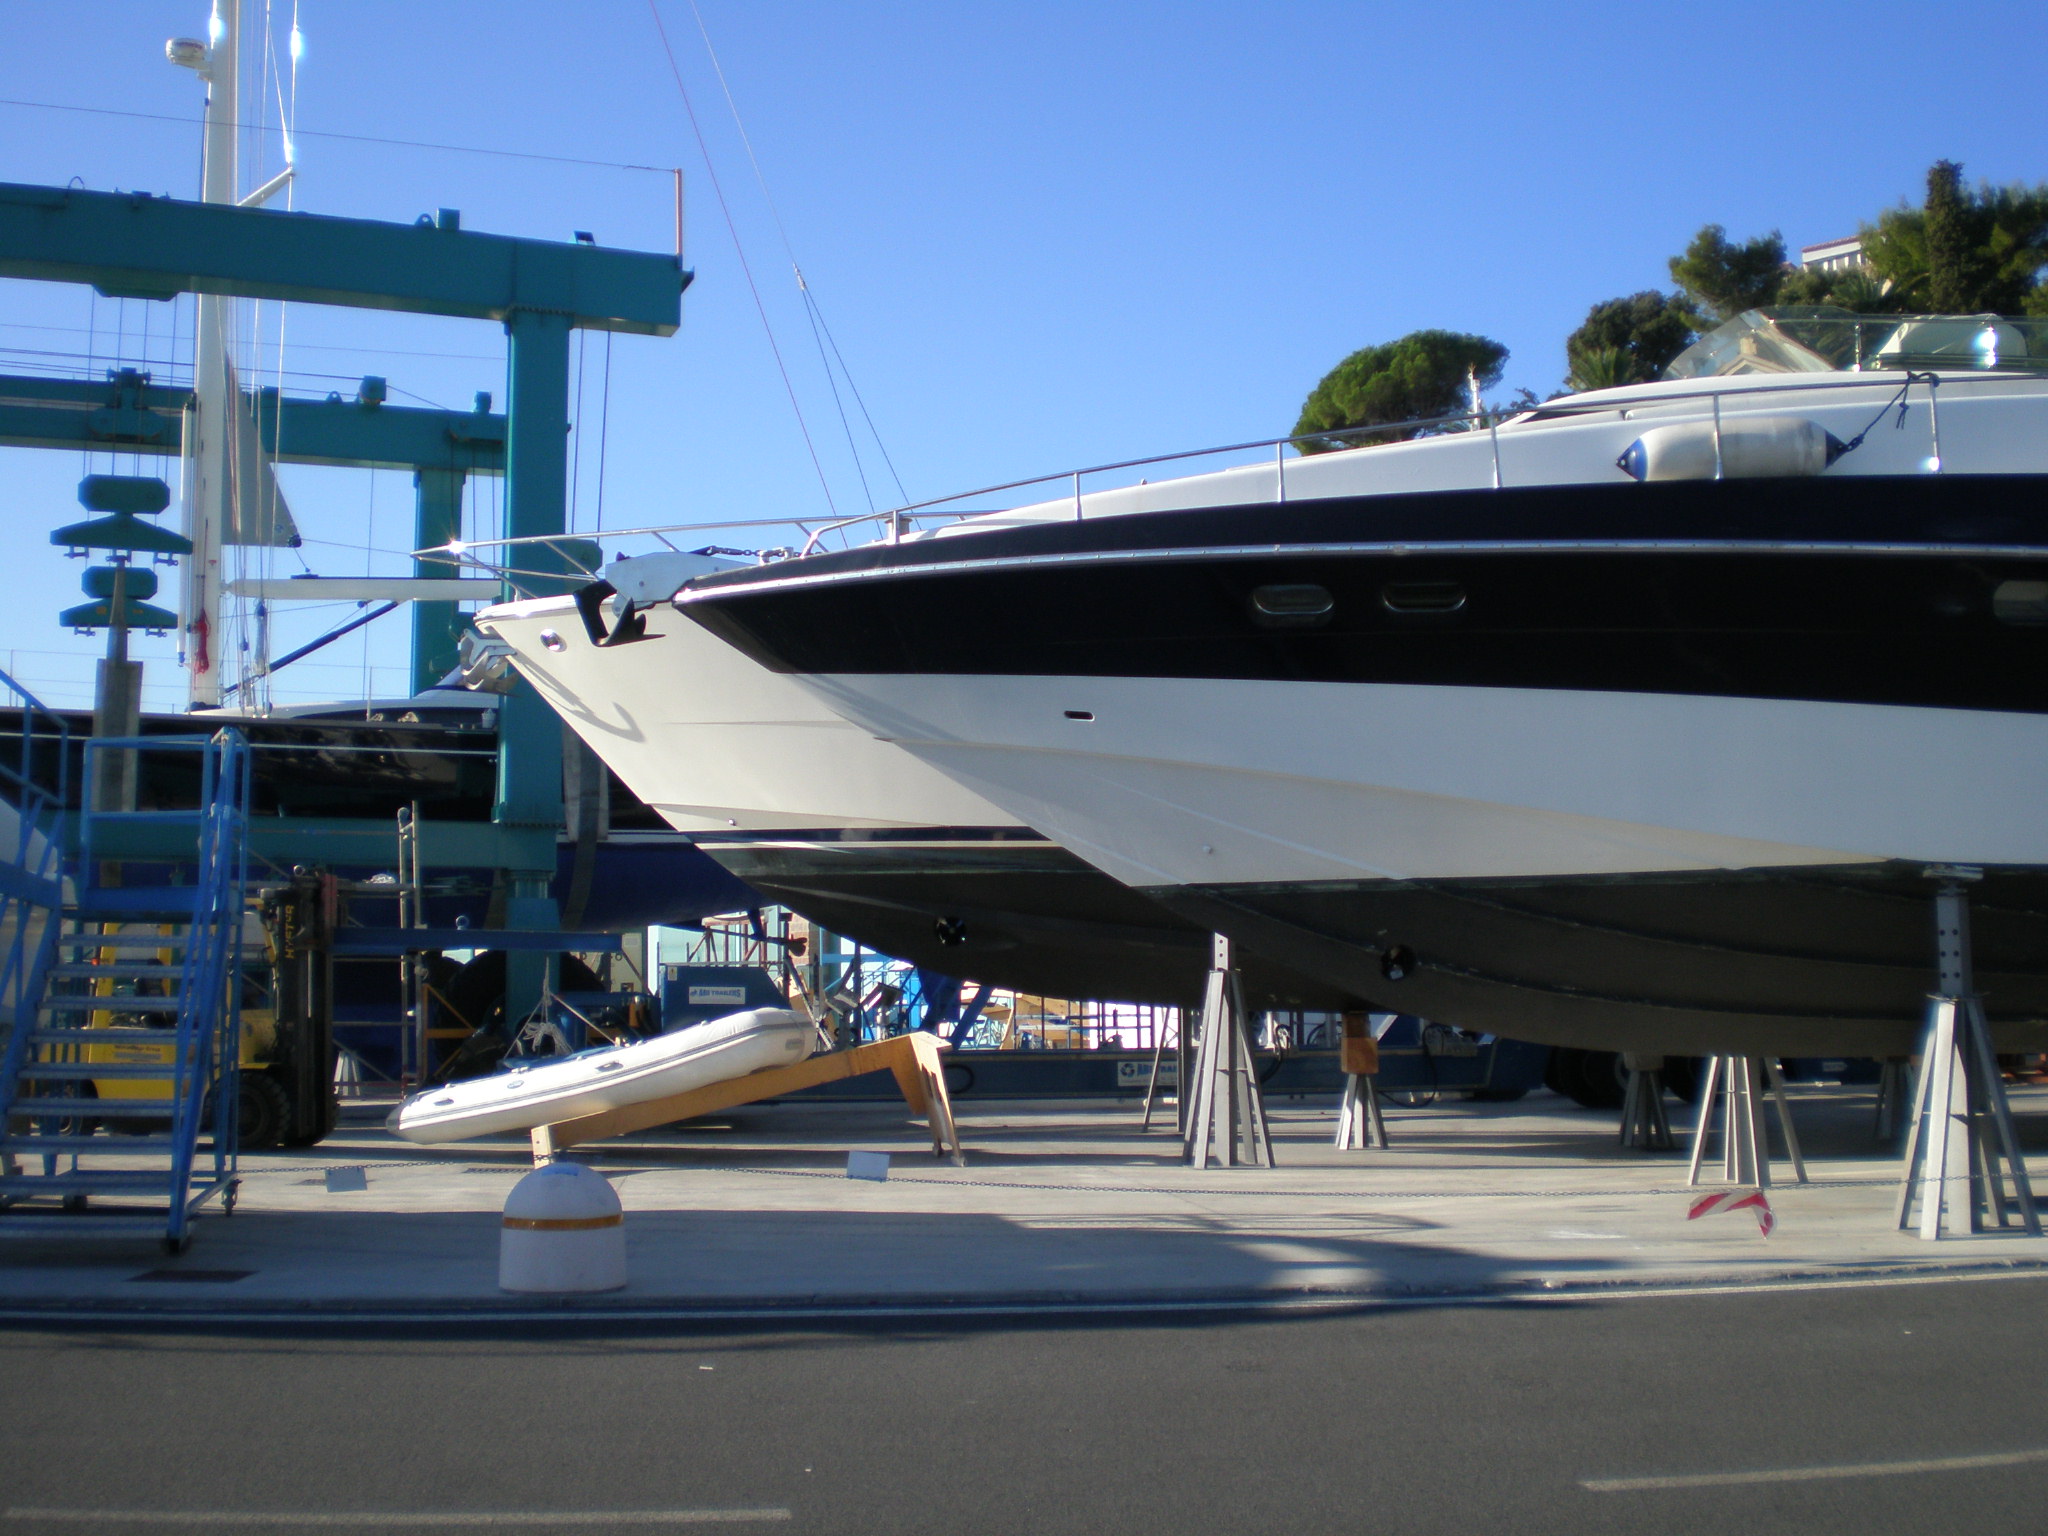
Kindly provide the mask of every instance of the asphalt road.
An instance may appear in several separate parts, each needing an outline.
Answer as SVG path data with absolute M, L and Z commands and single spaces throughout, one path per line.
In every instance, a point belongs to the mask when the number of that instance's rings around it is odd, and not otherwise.
M 0 1332 L 0 1535 L 168 1530 L 701 1530 L 983 1533 L 1501 1533 L 2030 1532 L 2048 1527 L 2048 1352 L 2042 1340 L 2048 1280 L 2004 1280 L 1749 1294 L 1384 1310 L 1336 1315 L 947 1323 L 782 1330 L 506 1329 L 494 1334 L 347 1329 Z

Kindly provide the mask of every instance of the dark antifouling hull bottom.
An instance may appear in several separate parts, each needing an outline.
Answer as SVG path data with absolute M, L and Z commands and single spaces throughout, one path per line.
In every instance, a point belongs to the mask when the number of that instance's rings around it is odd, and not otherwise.
M 1186 925 L 1179 917 L 1053 844 L 1017 842 L 947 848 L 849 843 L 811 845 L 792 840 L 737 847 L 706 841 L 704 850 L 762 895 L 874 950 L 936 971 L 1052 997 L 1188 1005 L 1198 1002 L 1208 964 L 1209 932 Z M 1352 993 L 1249 956 L 1245 962 L 1246 997 L 1252 1007 L 1275 1009 L 1340 1009 Z
M 1917 865 L 1837 867 L 1540 881 L 1365 882 L 1160 889 L 1149 893 L 1194 923 L 1229 933 L 1248 949 L 1384 1007 L 1474 1029 L 1550 1044 L 1674 1054 L 1901 1055 L 1914 1048 L 1934 984 L 1933 880 Z M 2048 1048 L 2048 871 L 1993 871 L 1969 887 L 1977 981 L 2002 1051 Z

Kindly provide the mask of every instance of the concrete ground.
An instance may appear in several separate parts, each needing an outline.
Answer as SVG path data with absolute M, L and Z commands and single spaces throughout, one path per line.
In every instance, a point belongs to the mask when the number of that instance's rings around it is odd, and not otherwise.
M 1686 1221 L 1685 1153 L 1631 1153 L 1616 1145 L 1616 1115 L 1584 1111 L 1545 1091 L 1505 1106 L 1452 1101 L 1390 1112 L 1391 1150 L 1339 1152 L 1330 1145 L 1335 1106 L 1323 1100 L 1271 1104 L 1278 1167 L 1194 1170 L 1179 1163 L 1169 1115 L 1144 1134 L 1131 1101 L 958 1104 L 967 1167 L 937 1161 L 901 1104 L 778 1103 L 575 1152 L 613 1181 L 626 1209 L 631 1281 L 626 1291 L 570 1302 L 509 1298 L 496 1288 L 498 1212 L 530 1164 L 522 1136 L 422 1148 L 389 1137 L 377 1107 L 352 1105 L 338 1134 L 316 1149 L 245 1156 L 241 1203 L 232 1218 L 204 1217 L 188 1254 L 168 1260 L 151 1246 L 19 1239 L 0 1249 L 0 1314 L 23 1318 L 52 1312 L 435 1313 L 547 1308 L 702 1314 L 791 1309 L 1140 1305 L 1466 1296 L 1756 1284 L 2048 1266 L 2048 1241 L 2002 1232 L 1929 1244 L 1893 1228 L 1897 1157 L 1871 1142 L 1871 1092 L 1832 1086 L 1793 1090 L 1811 1183 L 1797 1187 L 1785 1162 L 1774 1164 L 1777 1232 L 1765 1239 L 1747 1212 Z M 2021 1140 L 2036 1153 L 2048 1148 L 2048 1087 L 2013 1090 Z M 845 1177 L 849 1150 L 891 1152 L 892 1174 L 882 1184 Z M 365 1189 L 331 1193 L 329 1170 L 364 1169 Z M 1691 1111 L 1672 1105 L 1681 1134 Z

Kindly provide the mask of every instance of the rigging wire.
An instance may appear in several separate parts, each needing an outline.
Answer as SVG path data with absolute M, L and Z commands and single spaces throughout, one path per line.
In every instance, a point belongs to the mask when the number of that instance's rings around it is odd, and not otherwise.
M 293 129 L 298 136 L 406 148 L 547 162 L 551 163 L 672 176 L 675 168 L 589 159 L 534 152 L 428 142 L 330 131 Z M 201 126 L 200 121 L 187 116 L 73 105 L 12 98 L 0 98 L 0 106 L 176 123 L 195 128 Z M 245 128 L 250 124 L 238 122 L 230 126 Z
M 601 412 L 600 441 L 598 460 L 598 481 L 595 517 L 595 531 L 601 533 L 603 529 L 604 501 L 608 443 L 608 423 L 609 389 L 611 377 L 612 343 L 614 332 L 607 330 L 605 334 L 605 349 Z
M 876 510 L 875 501 L 861 457 L 820 332 L 820 319 L 816 307 L 811 301 L 808 287 L 799 268 L 792 262 L 799 289 L 805 300 L 806 314 L 836 410 L 870 513 Z
M 588 332 L 580 328 L 576 332 L 575 383 L 567 528 L 575 532 L 580 501 L 580 453 L 584 430 L 583 396 Z
M 648 5 L 695 138 L 747 284 L 764 329 L 804 441 L 829 508 L 836 514 L 836 505 L 775 336 L 721 184 L 661 16 L 657 0 L 648 0 Z
M 797 261 L 791 239 L 774 200 L 696 0 L 689 0 L 696 24 L 759 187 L 770 212 L 799 289 L 832 393 L 865 492 L 868 479 L 839 395 L 831 360 L 826 357 L 827 342 L 873 439 L 904 502 L 909 499 L 893 463 L 825 319 L 821 308 Z M 871 512 L 875 508 L 871 493 L 868 497 Z
M 392 347 L 354 347 L 342 345 L 299 342 L 295 344 L 299 350 L 342 353 L 385 357 L 396 356 L 498 363 L 503 360 L 498 354 L 465 354 Z M 0 329 L 15 329 L 76 335 L 85 333 L 82 327 L 20 321 L 0 321 Z
M 374 530 L 378 471 L 373 467 L 369 474 L 370 488 L 368 514 L 366 521 L 364 548 L 364 573 L 366 577 L 374 574 Z M 363 631 L 362 670 L 362 695 L 365 720 L 369 718 L 374 691 L 372 686 L 371 639 L 366 624 Z M 367 609 L 368 603 L 358 605 Z
M 818 326 L 822 330 L 857 406 L 896 487 L 901 502 L 907 503 L 910 499 L 887 447 L 874 423 L 850 370 L 845 363 L 838 344 L 812 294 L 806 284 L 805 296 L 815 313 Z
M 52 349 L 0 346 L 0 355 L 25 357 L 86 360 L 88 373 L 93 372 L 93 353 L 89 350 L 83 353 L 74 349 Z M 350 384 L 360 384 L 362 374 L 340 374 L 294 369 L 286 371 L 280 376 L 298 380 L 338 381 Z M 401 396 L 440 411 L 455 412 L 456 408 L 398 385 L 387 383 L 390 395 Z M 130 360 L 137 367 L 172 370 L 189 366 L 174 358 L 144 358 Z M 24 365 L 59 372 L 54 364 L 40 363 Z M 74 370 L 61 370 L 67 378 Z

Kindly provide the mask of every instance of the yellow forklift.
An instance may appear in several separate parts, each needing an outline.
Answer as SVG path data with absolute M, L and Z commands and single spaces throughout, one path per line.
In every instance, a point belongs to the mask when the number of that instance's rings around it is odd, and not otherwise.
M 336 907 L 332 876 L 295 872 L 289 885 L 264 891 L 251 905 L 250 917 L 261 925 L 263 953 L 244 957 L 239 983 L 238 1144 L 243 1150 L 316 1144 L 332 1132 L 338 1115 L 332 1021 L 332 962 L 329 943 Z M 147 946 L 154 924 L 109 925 L 107 957 L 120 976 L 90 982 L 92 996 L 107 1000 L 90 1014 L 89 1028 L 106 1038 L 77 1048 L 86 1064 L 169 1064 L 174 1060 L 179 954 L 169 943 L 152 953 Z M 171 1100 L 171 1081 L 125 1077 L 88 1080 L 83 1097 Z M 162 1121 L 143 1115 L 123 1115 L 102 1121 L 112 1134 L 145 1134 L 161 1128 Z

